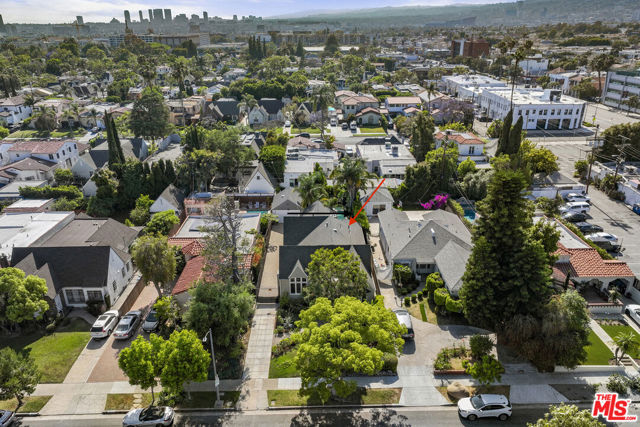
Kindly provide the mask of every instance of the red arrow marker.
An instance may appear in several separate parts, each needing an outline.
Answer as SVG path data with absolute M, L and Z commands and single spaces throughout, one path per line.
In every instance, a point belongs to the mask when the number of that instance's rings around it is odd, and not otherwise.
M 351 225 L 357 222 L 356 219 L 363 209 L 385 181 L 384 177 L 382 180 L 366 201 L 359 210 L 354 217 L 350 218 L 349 225 Z

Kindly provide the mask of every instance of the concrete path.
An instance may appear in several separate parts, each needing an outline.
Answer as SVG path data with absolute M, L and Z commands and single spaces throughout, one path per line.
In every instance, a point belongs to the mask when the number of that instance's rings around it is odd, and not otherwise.
M 275 301 L 278 296 L 278 280 L 277 278 L 279 262 L 279 248 L 283 243 L 283 224 L 273 224 L 271 232 L 261 279 L 258 290 L 258 302 Z

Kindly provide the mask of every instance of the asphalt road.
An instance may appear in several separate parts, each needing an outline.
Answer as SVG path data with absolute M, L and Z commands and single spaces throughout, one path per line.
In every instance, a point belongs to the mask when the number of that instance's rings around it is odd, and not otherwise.
M 177 415 L 175 426 L 214 426 L 218 425 L 251 427 L 256 426 L 335 426 L 457 426 L 524 426 L 529 422 L 534 422 L 547 411 L 547 406 L 515 408 L 513 417 L 506 422 L 490 419 L 471 422 L 459 418 L 456 407 L 410 408 L 346 410 L 270 411 L 259 411 L 243 413 L 194 413 Z M 104 415 L 95 417 L 89 416 L 22 418 L 22 426 L 80 427 L 93 426 L 98 427 L 121 426 L 123 415 Z

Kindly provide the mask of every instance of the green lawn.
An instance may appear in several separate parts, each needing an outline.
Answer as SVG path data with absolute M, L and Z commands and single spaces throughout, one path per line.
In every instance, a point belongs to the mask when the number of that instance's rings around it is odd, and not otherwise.
M 206 392 L 191 392 L 191 398 L 177 404 L 176 405 L 177 408 L 186 408 L 190 409 L 197 408 L 213 408 L 216 400 L 216 391 L 208 391 Z M 128 410 L 133 408 L 134 394 L 122 393 L 124 394 L 108 394 L 104 410 Z M 225 391 L 220 393 L 225 407 L 231 407 L 236 405 L 240 395 L 240 391 Z M 142 393 L 142 399 L 141 406 L 146 407 L 150 405 L 152 400 L 151 393 Z M 159 392 L 156 392 L 156 405 L 158 402 Z
M 104 410 L 129 410 L 133 408 L 134 394 L 119 393 L 121 394 L 107 394 L 107 398 Z M 144 407 L 150 405 L 152 400 L 152 397 L 151 393 L 141 393 L 142 399 L 141 406 Z M 158 392 L 156 392 L 156 403 L 158 396 Z
M 26 396 L 23 401 L 23 406 L 17 411 L 20 413 L 39 412 L 50 399 L 53 396 Z M 5 410 L 15 411 L 17 404 L 17 399 L 9 399 L 7 400 L 0 401 L 0 409 Z
M 18 351 L 22 351 L 34 358 L 36 364 L 42 373 L 41 383 L 62 383 L 69 370 L 90 339 L 90 325 L 81 319 L 75 318 L 66 326 L 61 326 L 52 334 L 46 335 L 41 331 L 13 338 L 4 338 L 0 344 L 0 348 L 9 346 Z
M 584 365 L 609 365 L 609 359 L 613 358 L 613 354 L 611 351 L 594 332 L 590 329 L 589 335 L 589 339 L 590 345 L 586 347 L 587 353 L 587 359 L 584 363 Z
M 85 129 L 79 128 L 71 132 L 67 129 L 57 130 L 50 132 L 41 132 L 34 129 L 30 129 L 17 131 L 9 135 L 8 138 L 55 138 L 70 137 L 70 138 L 82 136 L 87 133 Z
M 631 327 L 627 325 L 613 325 L 601 324 L 601 326 L 607 333 L 611 338 L 615 338 L 618 334 L 623 333 L 627 333 L 631 332 L 635 335 L 637 343 L 640 343 L 640 335 Z M 640 359 L 640 349 L 636 349 L 636 351 L 630 353 L 629 356 L 635 359 Z
M 393 404 L 398 403 L 402 390 L 401 388 L 368 389 L 364 388 L 359 388 L 356 392 L 344 400 L 339 401 L 331 398 L 326 404 L 328 405 L 343 404 Z M 297 406 L 322 405 L 321 401 L 316 398 L 299 396 L 298 390 L 267 390 L 269 406 Z
M 294 359 L 296 353 L 295 349 L 280 356 L 271 359 L 269 369 L 269 378 L 282 378 L 299 377 L 300 375 L 296 367 L 293 359 Z
M 360 133 L 385 133 L 385 131 L 382 127 L 378 126 L 373 126 L 364 125 L 360 126 Z
M 291 130 L 291 136 L 296 135 L 302 133 L 316 134 L 320 134 L 321 133 L 319 128 L 312 127 L 298 128 L 292 127 Z M 325 129 L 325 134 L 331 133 L 331 129 Z
M 509 398 L 510 394 L 510 385 L 488 385 L 486 386 L 467 386 L 465 387 L 469 393 L 469 395 L 480 394 L 498 394 L 503 395 Z M 457 403 L 458 399 L 453 397 L 448 394 L 446 386 L 438 386 L 437 389 L 446 399 L 452 403 Z
M 411 304 L 407 309 L 411 315 L 417 319 L 430 323 L 440 325 L 464 325 L 468 324 L 463 315 L 446 312 L 448 314 L 435 314 L 434 309 L 435 304 L 426 300 L 426 299 L 421 302 Z

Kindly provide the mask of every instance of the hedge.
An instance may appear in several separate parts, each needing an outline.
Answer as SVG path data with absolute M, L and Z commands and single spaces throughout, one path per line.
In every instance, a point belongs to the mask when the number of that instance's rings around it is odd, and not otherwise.
M 434 298 L 436 305 L 440 306 L 444 306 L 446 303 L 446 301 L 449 296 L 448 291 L 444 288 L 439 288 L 435 290 L 434 294 Z
M 462 302 L 459 300 L 453 299 L 449 294 L 446 298 L 445 305 L 446 309 L 451 312 L 457 313 L 461 313 L 463 308 L 462 306 Z
M 382 358 L 383 360 L 383 370 L 396 372 L 397 370 L 398 361 L 398 357 L 395 355 L 391 353 L 384 353 Z
M 50 186 L 40 187 L 20 187 L 19 190 L 21 196 L 28 199 L 55 199 L 64 197 L 70 200 L 83 197 L 82 192 L 76 187 L 72 185 L 66 185 L 54 187 Z

